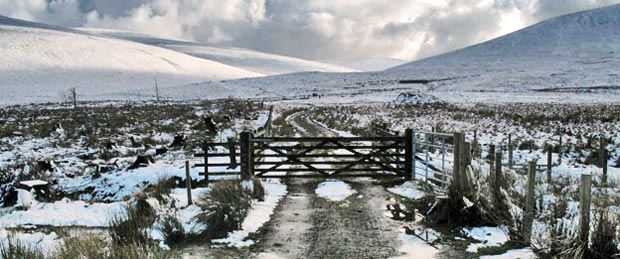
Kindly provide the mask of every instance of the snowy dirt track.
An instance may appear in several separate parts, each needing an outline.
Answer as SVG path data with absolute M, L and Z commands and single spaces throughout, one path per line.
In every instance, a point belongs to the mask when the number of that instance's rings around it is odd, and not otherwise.
M 319 179 L 305 179 L 291 178 L 287 182 L 289 192 L 274 215 L 271 222 L 266 226 L 267 232 L 263 246 L 264 252 L 259 254 L 258 258 L 334 258 L 388 258 L 398 255 L 399 241 L 399 223 L 388 218 L 384 210 L 391 195 L 383 187 L 374 184 L 372 180 L 366 179 L 349 179 L 342 181 Z M 325 129 L 314 123 L 303 113 L 294 113 L 287 121 L 299 131 L 312 133 L 331 137 L 334 133 Z

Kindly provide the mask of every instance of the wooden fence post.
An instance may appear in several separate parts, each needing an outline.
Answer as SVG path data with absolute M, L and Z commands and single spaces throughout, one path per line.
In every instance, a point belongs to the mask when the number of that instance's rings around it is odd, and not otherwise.
M 523 227 L 524 240 L 529 244 L 531 236 L 532 226 L 535 214 L 535 189 L 536 167 L 536 161 L 530 161 L 529 166 L 527 184 L 527 189 L 524 214 Z
M 600 143 L 600 162 L 602 169 L 602 176 L 601 180 L 603 184 L 606 184 L 607 182 L 608 167 L 607 164 L 607 152 L 605 140 L 601 136 Z
M 478 131 L 476 128 L 474 131 L 474 138 L 472 146 L 472 155 L 473 157 L 477 157 L 478 141 L 477 139 Z
M 203 146 L 204 160 L 204 172 L 205 182 L 208 186 L 209 177 L 208 179 L 209 171 L 209 158 L 208 156 L 209 148 L 206 142 L 205 143 Z
M 234 139 L 232 137 L 228 137 L 227 139 L 228 143 L 229 154 L 229 159 L 230 163 L 229 168 L 232 169 L 237 168 L 238 164 L 237 165 L 236 154 L 236 148 L 234 143 Z
M 467 169 L 471 164 L 471 149 L 470 145 L 472 145 L 468 142 L 464 142 L 464 138 L 462 139 L 463 141 L 461 147 L 461 169 L 460 167 L 462 186 L 463 186 L 469 189 L 468 190 L 472 191 L 474 186 L 470 179 L 469 175 L 467 173 Z
M 490 144 L 489 147 L 489 159 L 490 170 L 491 172 L 494 167 L 495 160 L 496 146 L 494 144 Z
M 241 146 L 242 150 L 241 149 L 242 156 L 241 169 L 242 177 L 246 179 L 250 178 L 253 174 L 254 169 L 253 158 L 253 152 L 252 133 L 244 131 L 240 135 Z
M 547 145 L 547 163 L 546 167 L 547 177 L 547 183 L 552 183 L 552 169 L 553 165 L 552 160 L 552 147 L 551 145 Z
M 405 175 L 406 179 L 415 179 L 415 148 L 413 142 L 414 134 L 412 129 L 406 129 L 405 134 Z
M 508 137 L 508 166 L 509 168 L 513 168 L 513 152 L 512 137 L 512 133 L 510 133 Z
M 461 152 L 462 146 L 461 147 L 463 137 L 463 133 L 458 132 L 453 134 L 453 142 L 454 147 L 453 152 L 453 171 L 452 175 L 454 183 L 455 183 L 460 186 L 461 181 L 460 177 L 461 175 L 460 168 L 462 156 L 461 157 L 462 151 Z
M 185 161 L 186 175 L 186 184 L 188 201 L 188 205 L 192 205 L 193 204 L 192 193 L 192 189 L 190 169 L 190 161 L 188 160 Z
M 495 199 L 496 204 L 500 204 L 501 190 L 501 184 L 503 180 L 502 173 L 502 153 L 503 152 L 499 151 L 496 154 L 495 159 L 496 157 L 495 166 L 495 181 L 493 187 Z
M 248 174 L 249 176 L 248 163 L 248 159 L 249 155 L 248 148 L 249 132 L 244 131 L 240 133 L 240 161 L 241 165 L 240 170 L 242 177 L 246 178 Z
M 591 195 L 592 175 L 588 174 L 581 175 L 580 196 L 580 216 L 579 220 L 580 234 L 580 240 L 587 243 L 589 239 L 590 219 L 590 211 Z
M 559 140 L 559 148 L 558 152 L 560 153 L 558 153 L 559 159 L 559 163 L 561 166 L 562 162 L 563 151 L 562 144 L 563 146 L 562 140 L 563 142 L 563 137 L 564 136 L 560 135 Z

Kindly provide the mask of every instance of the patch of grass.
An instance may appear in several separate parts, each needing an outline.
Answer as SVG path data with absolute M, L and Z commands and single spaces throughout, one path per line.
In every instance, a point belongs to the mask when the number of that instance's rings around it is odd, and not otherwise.
M 225 237 L 227 233 L 234 230 L 238 230 L 251 205 L 252 199 L 252 191 L 243 185 L 240 180 L 226 180 L 217 182 L 213 185 L 212 190 L 204 196 L 199 198 L 199 204 L 204 212 L 196 216 L 196 219 L 207 226 L 206 230 L 201 235 L 207 238 L 212 239 Z
M 176 217 L 175 215 L 164 215 L 159 221 L 160 226 L 163 234 L 164 240 L 167 245 L 172 246 L 180 244 L 187 240 L 187 236 L 182 225 Z
M 0 258 L 7 259 L 44 259 L 45 255 L 39 246 L 28 244 L 14 237 L 10 236 L 6 242 L 0 242 Z
M 176 187 L 176 180 L 173 178 L 160 178 L 157 183 L 148 187 L 143 191 L 148 194 L 147 195 L 147 196 L 156 198 L 159 201 L 161 201 L 170 194 L 172 189 Z
M 51 259 L 66 259 L 70 258 L 89 259 L 136 259 L 140 258 L 151 259 L 176 259 L 180 257 L 173 252 L 164 250 L 155 245 L 146 243 L 140 244 L 131 243 L 125 244 L 119 244 L 109 241 L 104 238 L 97 236 L 86 236 L 84 237 L 69 237 L 64 239 L 64 245 L 62 245 Z
M 591 237 L 591 244 L 588 253 L 588 258 L 601 259 L 613 258 L 620 253 L 617 244 L 615 243 L 616 237 L 616 227 L 618 222 L 615 222 L 612 218 L 608 209 L 606 208 L 601 208 L 597 211 L 595 220 L 596 224 Z
M 112 215 L 109 219 L 108 224 L 110 236 L 113 242 L 117 244 L 146 244 L 149 240 L 147 230 L 152 224 L 154 219 L 150 219 L 143 214 L 136 208 L 132 206 L 127 206 L 125 210 L 115 215 Z

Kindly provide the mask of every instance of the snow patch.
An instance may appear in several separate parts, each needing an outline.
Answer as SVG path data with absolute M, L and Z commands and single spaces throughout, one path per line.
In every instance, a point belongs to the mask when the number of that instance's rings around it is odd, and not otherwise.
M 265 190 L 265 200 L 261 202 L 254 202 L 251 208 L 243 222 L 241 230 L 233 231 L 226 238 L 214 240 L 212 242 L 217 243 L 221 243 L 236 247 L 246 247 L 254 244 L 254 240 L 246 240 L 250 233 L 254 233 L 267 222 L 269 221 L 272 213 L 278 203 L 287 193 L 286 187 L 287 186 L 276 180 L 271 180 L 267 181 L 263 181 L 262 184 Z M 267 258 L 274 258 L 272 257 L 264 257 Z
M 356 190 L 351 189 L 349 185 L 341 181 L 329 181 L 327 182 L 320 183 L 315 191 L 316 195 L 322 198 L 333 201 L 343 201 L 348 197 L 356 193 Z
M 388 188 L 388 191 L 401 196 L 412 199 L 416 200 L 421 198 L 425 196 L 425 192 L 418 187 L 414 182 L 408 181 L 398 186 Z
M 525 248 L 521 249 L 518 249 L 510 250 L 505 253 L 500 255 L 486 256 L 481 256 L 480 259 L 534 259 L 538 258 L 534 252 L 529 248 Z
M 465 228 L 461 229 L 462 233 L 469 237 L 479 241 L 482 243 L 475 243 L 469 245 L 466 251 L 472 253 L 478 252 L 478 249 L 484 247 L 496 247 L 500 246 L 505 243 L 509 240 L 508 232 L 508 228 L 505 226 L 501 226 L 497 227 L 487 227 Z

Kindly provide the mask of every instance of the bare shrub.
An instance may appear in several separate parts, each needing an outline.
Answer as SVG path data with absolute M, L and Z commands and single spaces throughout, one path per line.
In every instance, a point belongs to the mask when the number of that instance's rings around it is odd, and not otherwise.
M 206 230 L 201 235 L 211 239 L 225 237 L 227 233 L 234 230 L 238 230 L 251 205 L 252 199 L 252 191 L 245 187 L 240 180 L 227 180 L 225 181 L 220 181 L 214 184 L 212 190 L 204 196 L 199 198 L 199 204 L 204 212 L 196 216 L 196 219 L 207 226 Z
M 39 246 L 28 244 L 14 237 L 10 236 L 6 242 L 0 242 L 0 258 L 7 259 L 45 259 L 45 255 Z

